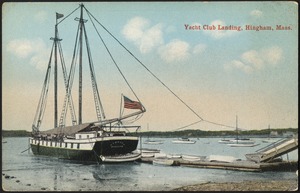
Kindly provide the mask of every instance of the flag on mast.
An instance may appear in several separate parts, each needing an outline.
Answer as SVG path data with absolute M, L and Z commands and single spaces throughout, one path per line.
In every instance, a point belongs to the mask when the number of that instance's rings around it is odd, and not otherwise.
M 60 18 L 64 17 L 64 15 L 56 12 L 56 19 L 60 19 Z
M 142 110 L 142 106 L 140 102 L 130 100 L 130 99 L 125 96 L 123 96 L 124 98 L 124 108 L 133 109 L 138 109 Z

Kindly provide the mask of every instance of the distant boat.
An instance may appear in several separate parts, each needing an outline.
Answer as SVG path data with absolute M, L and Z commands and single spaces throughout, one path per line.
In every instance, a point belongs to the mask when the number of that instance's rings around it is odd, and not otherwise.
M 229 144 L 254 144 L 255 142 L 255 141 L 248 138 L 238 138 L 230 140 Z
M 271 136 L 276 136 L 276 134 L 274 135 L 275 132 L 271 132 L 270 126 L 270 124 L 268 128 L 269 130 L 269 137 L 266 139 L 262 140 L 263 143 L 273 143 L 277 141 L 278 139 L 271 138 Z
M 233 147 L 254 147 L 259 145 L 261 144 L 249 144 L 235 143 L 236 144 L 232 143 L 234 144 L 227 144 L 228 146 Z
M 107 118 L 104 111 L 95 76 L 100 73 L 95 71 L 90 48 L 94 48 L 89 43 L 86 29 L 90 29 L 90 27 L 85 28 L 87 20 L 83 18 L 84 12 L 90 19 L 92 24 L 95 24 L 92 20 L 93 16 L 82 3 L 73 12 L 58 22 L 58 19 L 64 17 L 63 14 L 56 14 L 55 37 L 50 39 L 53 40 L 53 44 L 45 78 L 43 82 L 43 87 L 32 127 L 32 137 L 30 137 L 30 143 L 31 149 L 34 155 L 41 155 L 57 157 L 63 159 L 104 162 L 123 162 L 138 160 L 142 155 L 133 152 L 137 148 L 139 140 L 138 136 L 129 136 L 126 131 L 133 128 L 137 132 L 141 126 L 136 126 L 124 125 L 123 121 L 129 118 L 137 120 L 146 110 L 124 77 L 129 87 L 136 99 L 136 101 L 131 100 L 122 94 L 120 106 L 120 115 L 112 118 Z M 69 73 L 67 72 L 63 56 L 62 47 L 60 43 L 62 40 L 59 36 L 58 25 L 77 10 L 80 10 L 80 18 L 74 18 L 78 22 L 77 33 L 75 29 L 73 34 L 76 34 L 73 56 Z M 54 111 L 54 126 L 49 130 L 44 130 L 40 129 L 44 117 L 50 117 L 45 112 L 49 87 L 51 71 L 52 67 L 54 72 Z M 74 92 L 73 79 L 78 80 L 74 76 L 76 73 L 75 65 L 79 67 L 78 90 L 78 120 L 77 120 L 73 104 L 72 94 Z M 88 90 L 83 87 L 88 84 L 84 82 L 83 72 L 90 72 L 88 78 L 90 78 L 92 95 L 94 100 L 83 101 L 87 95 L 83 95 L 83 91 Z M 90 122 L 87 121 L 83 122 L 83 109 L 86 112 L 92 110 L 85 107 L 85 104 L 94 102 L 95 110 L 95 118 Z M 65 98 L 60 102 L 63 104 L 60 119 L 58 116 L 58 91 L 62 91 Z M 59 84 L 57 69 L 60 61 L 62 68 L 62 77 L 63 81 Z M 71 116 L 72 122 L 65 119 L 68 112 Z M 83 56 L 84 46 L 86 46 L 87 56 Z M 99 63 L 106 64 L 102 61 L 96 61 Z M 98 31 L 95 25 L 93 26 L 98 33 Z M 98 34 L 99 38 L 103 41 L 99 33 Z M 58 85 L 63 85 L 59 90 Z M 95 44 L 94 38 L 91 42 Z M 53 66 L 51 61 L 55 61 Z M 113 77 L 111 81 L 116 81 Z M 81 70 L 85 68 L 90 70 Z M 82 65 L 87 63 L 87 66 Z
M 161 140 L 152 140 L 154 139 L 150 140 L 149 138 L 148 136 L 148 138 L 144 143 L 144 144 L 155 145 L 163 144 L 163 141 Z M 149 126 L 147 123 L 147 130 L 149 130 Z
M 236 115 L 236 135 L 237 135 L 235 139 L 222 139 L 219 141 L 217 142 L 221 143 L 226 144 L 232 147 L 251 147 L 256 146 L 255 143 L 255 141 L 250 139 L 251 138 L 240 138 L 239 136 L 238 123 L 238 119 Z M 238 144 L 240 145 L 235 145 Z
M 188 138 L 179 138 L 177 139 L 172 141 L 172 143 L 181 144 L 193 144 L 197 142 L 194 140 L 192 140 Z
M 143 143 L 145 144 L 154 145 L 163 144 L 163 141 L 147 140 Z

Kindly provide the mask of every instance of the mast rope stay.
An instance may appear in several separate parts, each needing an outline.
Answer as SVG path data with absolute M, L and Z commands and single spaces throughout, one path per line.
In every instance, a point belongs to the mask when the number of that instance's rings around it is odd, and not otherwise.
M 66 89 L 66 93 L 67 93 L 68 87 L 68 82 L 67 77 L 68 77 L 66 68 L 65 64 L 64 59 L 62 48 L 60 41 L 58 41 L 58 45 L 61 62 L 63 75 L 63 76 Z M 71 114 L 72 123 L 73 125 L 77 124 L 76 113 L 75 115 L 74 105 L 71 93 L 69 96 L 68 94 L 69 98 L 69 106 Z M 63 107 L 63 111 L 65 110 L 67 114 L 67 108 L 65 107 Z M 60 125 L 62 125 L 61 123 L 61 119 L 60 121 Z M 59 35 L 58 36 L 59 38 Z
M 129 50 L 107 29 L 104 25 L 100 22 L 84 7 L 84 8 L 88 14 L 98 34 L 102 41 L 103 41 L 91 17 L 117 42 L 143 67 L 158 81 L 170 92 L 183 104 L 193 113 L 200 119 L 199 121 L 195 122 L 183 127 L 178 128 L 180 129 L 185 128 L 185 127 L 193 125 L 200 122 L 205 122 L 216 125 L 232 128 L 236 128 L 233 126 L 231 126 L 203 119 L 198 113 L 197 113 L 173 91 L 161 80 L 141 61 Z M 106 50 L 110 53 L 108 49 L 105 44 Z M 117 65 L 114 60 L 115 65 Z M 117 68 L 119 69 L 118 65 Z
M 73 85 L 74 76 L 75 72 L 76 63 L 79 50 L 77 47 L 77 45 L 79 34 L 79 26 L 78 26 L 74 48 L 72 59 L 69 76 L 68 75 L 68 80 L 66 94 L 65 96 L 63 108 L 61 113 L 60 122 L 60 127 L 63 127 L 65 124 L 65 119 L 67 111 L 66 108 L 68 106 L 69 100 L 71 94 L 71 90 Z
M 140 100 L 135 92 L 124 75 L 120 68 L 116 62 L 109 49 L 103 39 L 95 25 L 91 17 L 92 16 L 95 20 L 96 21 L 99 23 L 91 13 L 84 7 L 84 8 L 88 14 L 89 17 L 99 37 L 109 55 L 122 77 L 138 101 L 142 104 Z M 145 111 L 145 107 L 142 105 L 144 109 Z
M 50 79 L 51 65 L 52 58 L 54 47 L 54 41 L 53 43 L 49 60 L 46 74 L 44 82 L 43 87 L 39 101 L 37 108 L 36 113 L 32 127 L 33 131 L 37 133 L 39 132 L 39 128 L 42 122 L 42 121 L 46 107 L 46 104 L 48 92 Z
M 104 111 L 103 106 L 101 102 L 98 88 L 96 78 L 94 67 L 92 59 L 91 52 L 87 35 L 85 27 L 85 25 L 83 25 L 84 32 L 86 43 L 87 52 L 89 61 L 89 64 L 91 76 L 92 87 L 93 89 L 94 99 L 96 111 L 97 116 L 98 120 L 99 121 L 100 121 L 106 118 Z

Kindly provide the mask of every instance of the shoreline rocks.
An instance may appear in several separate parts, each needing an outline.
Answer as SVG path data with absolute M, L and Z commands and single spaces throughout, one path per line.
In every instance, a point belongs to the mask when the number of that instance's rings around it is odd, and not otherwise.
M 181 187 L 182 188 L 173 189 L 173 191 L 294 191 L 298 190 L 298 180 L 296 179 L 294 180 L 283 180 L 261 181 L 253 181 L 233 182 L 229 182 L 219 183 L 209 182 L 200 184 Z

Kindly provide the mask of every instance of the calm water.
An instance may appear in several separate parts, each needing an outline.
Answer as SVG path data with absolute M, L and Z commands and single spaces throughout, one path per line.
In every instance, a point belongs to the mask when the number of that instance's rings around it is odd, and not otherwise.
M 292 179 L 297 179 L 295 172 L 247 172 L 213 169 L 192 168 L 184 167 L 157 166 L 149 164 L 135 162 L 131 163 L 113 164 L 81 163 L 73 161 L 60 160 L 55 158 L 50 158 L 35 156 L 28 152 L 20 153 L 28 148 L 28 138 L 4 138 L 7 143 L 2 143 L 2 173 L 16 178 L 10 179 L 3 179 L 2 186 L 5 190 L 13 190 L 17 191 L 28 190 L 38 191 L 42 190 L 73 191 L 149 191 L 166 191 L 183 186 L 209 181 L 214 182 L 225 182 L 251 180 Z M 172 138 L 163 138 L 164 143 L 159 145 L 152 145 L 142 144 L 142 148 L 154 148 L 159 149 L 165 153 L 171 153 L 206 156 L 211 155 L 227 155 L 242 159 L 246 159 L 244 154 L 248 153 L 252 153 L 268 144 L 260 142 L 263 139 L 255 139 L 259 146 L 246 148 L 236 147 L 230 147 L 226 145 L 218 143 L 219 138 L 207 138 L 193 139 L 198 141 L 194 144 L 172 144 Z M 288 160 L 298 160 L 298 151 L 296 150 L 288 154 Z M 286 155 L 281 158 L 287 159 Z

